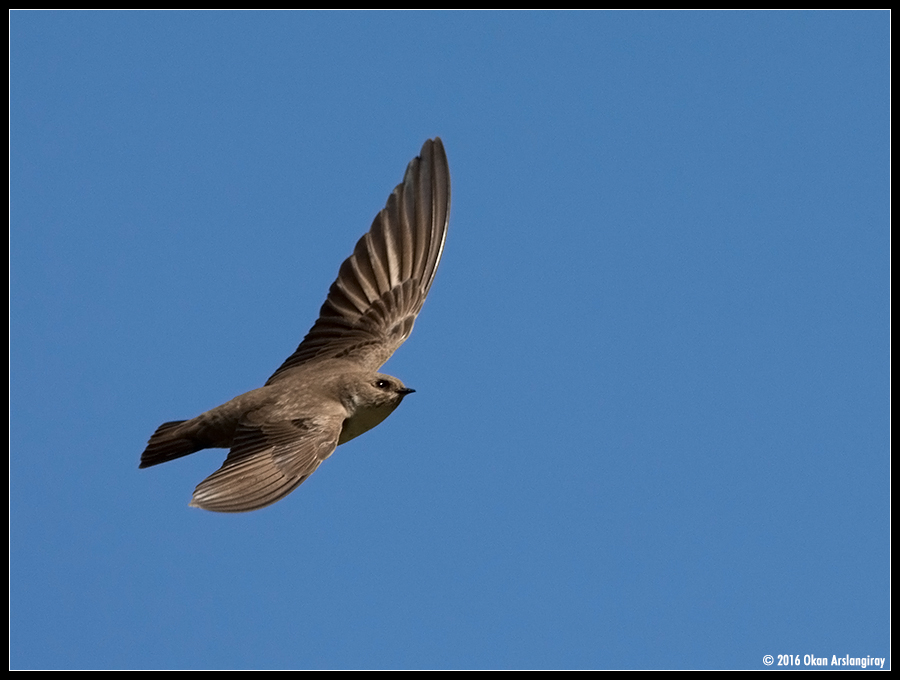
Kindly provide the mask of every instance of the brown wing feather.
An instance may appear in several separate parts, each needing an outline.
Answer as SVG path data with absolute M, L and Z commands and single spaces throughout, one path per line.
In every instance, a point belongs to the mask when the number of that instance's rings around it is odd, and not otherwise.
M 336 448 L 342 425 L 341 418 L 310 417 L 272 424 L 268 423 L 259 426 L 242 424 L 237 429 L 231 451 L 220 469 L 208 477 L 196 487 L 190 505 L 218 512 L 243 512 L 261 508 L 280 500 L 307 479 Z
M 315 358 L 347 358 L 370 370 L 377 370 L 408 337 L 433 281 L 444 247 L 449 219 L 450 189 L 449 167 L 441 140 L 437 138 L 424 143 L 419 157 L 410 162 L 402 183 L 396 187 L 369 230 L 357 243 L 353 253 L 341 266 L 336 281 L 332 284 L 317 321 L 296 350 L 271 377 L 267 384 L 277 381 L 289 369 Z

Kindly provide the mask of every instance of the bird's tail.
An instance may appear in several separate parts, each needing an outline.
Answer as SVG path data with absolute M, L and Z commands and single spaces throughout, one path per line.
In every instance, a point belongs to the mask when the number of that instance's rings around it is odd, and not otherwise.
M 198 441 L 191 429 L 179 428 L 182 424 L 189 421 L 171 421 L 160 425 L 150 439 L 146 448 L 142 454 L 139 468 L 144 468 L 156 465 L 191 454 L 209 446 L 208 444 Z

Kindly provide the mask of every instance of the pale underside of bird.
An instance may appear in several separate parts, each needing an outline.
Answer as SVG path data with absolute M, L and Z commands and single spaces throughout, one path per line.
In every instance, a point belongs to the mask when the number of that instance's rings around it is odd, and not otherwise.
M 141 457 L 140 468 L 149 467 L 208 448 L 230 448 L 223 466 L 197 486 L 190 505 L 218 512 L 244 512 L 271 505 L 299 487 L 337 447 L 382 422 L 411 391 L 398 379 L 376 371 L 409 336 L 433 281 L 443 251 L 449 220 L 450 194 L 449 168 L 441 139 L 427 140 L 365 235 L 357 243 L 352 255 L 344 261 L 313 326 L 294 352 L 261 387 L 189 420 L 164 423 L 155 431 Z

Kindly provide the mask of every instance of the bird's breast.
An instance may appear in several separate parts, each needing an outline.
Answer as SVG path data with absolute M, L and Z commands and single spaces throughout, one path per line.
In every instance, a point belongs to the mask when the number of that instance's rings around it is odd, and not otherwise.
M 378 425 L 394 411 L 399 404 L 399 400 L 397 403 L 392 403 L 375 406 L 363 407 L 357 408 L 353 414 L 344 421 L 338 444 L 342 444 L 360 435 Z

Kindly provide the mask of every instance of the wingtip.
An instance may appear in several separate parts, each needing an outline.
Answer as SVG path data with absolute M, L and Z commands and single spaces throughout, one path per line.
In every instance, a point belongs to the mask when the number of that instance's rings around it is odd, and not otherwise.
M 426 140 L 420 152 L 420 158 L 424 158 L 430 150 L 434 156 L 443 159 L 443 163 L 446 163 L 446 154 L 442 139 L 438 136 L 434 137 L 434 138 Z
M 202 503 L 198 502 L 193 496 L 191 500 L 188 504 L 188 508 L 194 508 L 203 510 L 208 511 L 214 511 L 209 508 L 205 507 Z

